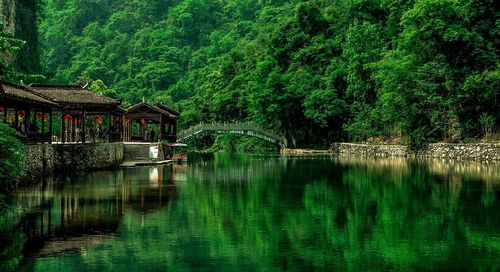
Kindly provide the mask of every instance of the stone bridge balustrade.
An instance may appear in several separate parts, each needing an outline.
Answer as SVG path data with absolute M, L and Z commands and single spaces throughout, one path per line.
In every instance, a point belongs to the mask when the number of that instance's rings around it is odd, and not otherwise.
M 203 132 L 207 132 L 235 134 L 245 135 L 262 139 L 271 143 L 279 145 L 283 147 L 287 145 L 284 137 L 277 134 L 271 131 L 265 129 L 257 125 L 251 123 L 241 122 L 218 122 L 216 123 L 201 123 L 197 125 L 191 127 L 178 133 L 178 141 L 184 141 Z

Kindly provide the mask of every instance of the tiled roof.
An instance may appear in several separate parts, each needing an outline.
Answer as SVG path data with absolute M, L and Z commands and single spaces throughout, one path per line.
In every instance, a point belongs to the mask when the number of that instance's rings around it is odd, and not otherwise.
M 179 115 L 180 117 L 180 112 L 178 112 L 178 111 L 171 108 L 163 105 L 159 103 L 156 103 L 155 106 L 166 111 L 167 111 L 173 115 L 178 117 Z
M 135 113 L 133 112 L 143 107 L 145 107 L 150 109 L 156 112 L 172 118 L 176 118 L 177 116 L 174 115 L 167 111 L 156 106 L 145 102 L 141 102 L 141 103 L 135 105 L 127 109 L 127 113 Z
M 48 106 L 56 106 L 55 103 L 45 98 L 35 94 L 29 91 L 26 87 L 5 82 L 0 81 L 0 96 L 3 96 L 23 102 L 23 101 Z
M 120 101 L 103 96 L 86 89 L 78 85 L 55 85 L 35 84 L 31 84 L 28 88 L 34 93 L 55 102 L 60 105 L 115 105 L 119 105 L 122 103 Z

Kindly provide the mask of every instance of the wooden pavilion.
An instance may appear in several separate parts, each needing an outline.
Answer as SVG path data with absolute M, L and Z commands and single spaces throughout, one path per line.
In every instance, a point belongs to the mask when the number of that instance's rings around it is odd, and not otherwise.
M 61 116 L 61 125 L 60 142 L 80 142 L 84 143 L 89 139 L 96 141 L 121 141 L 123 128 L 123 114 L 126 112 L 120 107 L 121 101 L 106 97 L 93 92 L 79 85 L 60 85 L 32 84 L 27 87 L 29 91 L 38 96 L 51 101 L 57 105 L 57 109 Z M 108 123 L 104 124 L 102 116 L 107 117 Z
M 52 143 L 52 136 L 53 111 L 58 105 L 50 100 L 39 96 L 31 92 L 24 86 L 22 86 L 0 81 L 0 112 L 3 116 L 3 122 L 9 125 L 20 132 L 21 140 L 26 143 Z
M 148 129 L 148 125 L 158 125 L 158 134 L 157 140 L 160 141 L 176 142 L 177 138 L 177 124 L 180 114 L 179 112 L 163 105 L 158 103 L 154 105 L 144 102 L 142 102 L 133 106 L 128 109 L 125 115 L 124 141 L 144 142 L 151 141 L 155 141 L 157 137 L 147 137 Z M 134 132 L 133 128 L 134 124 L 139 126 Z

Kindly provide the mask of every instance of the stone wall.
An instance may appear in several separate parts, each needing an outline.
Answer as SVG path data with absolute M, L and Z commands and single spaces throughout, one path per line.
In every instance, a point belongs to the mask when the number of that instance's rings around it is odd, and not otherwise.
M 431 144 L 424 150 L 416 152 L 409 151 L 407 147 L 398 145 L 373 145 L 359 144 L 337 143 L 332 145 L 331 150 L 331 154 L 343 154 L 367 157 L 407 157 L 430 158 L 452 159 L 459 160 L 492 161 L 500 161 L 500 144 L 455 144 L 441 143 Z
M 94 170 L 116 168 L 123 162 L 123 143 L 90 143 L 88 144 L 65 144 L 43 145 L 29 145 L 25 146 L 25 156 L 28 169 L 28 173 L 25 179 L 34 179 L 52 174 L 56 171 L 89 171 Z
M 410 151 L 406 146 L 398 145 L 379 145 L 363 144 L 341 143 L 336 143 L 332 145 L 330 150 L 316 150 L 294 149 L 284 149 L 281 151 L 282 155 L 320 156 L 343 155 L 347 155 L 359 157 L 381 157 L 385 158 L 394 157 L 431 158 L 461 160 L 488 161 L 500 161 L 500 144 L 455 144 L 441 143 L 431 144 L 424 150 L 416 152 Z

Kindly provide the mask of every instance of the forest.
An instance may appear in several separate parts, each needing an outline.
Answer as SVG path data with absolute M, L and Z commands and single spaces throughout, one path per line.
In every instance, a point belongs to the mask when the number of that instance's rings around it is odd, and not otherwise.
M 55 83 L 92 82 L 98 91 L 123 99 L 126 106 L 144 99 L 169 105 L 181 111 L 181 127 L 212 121 L 250 121 L 284 135 L 292 147 L 327 147 L 334 141 L 404 143 L 417 150 L 431 142 L 498 141 L 500 114 L 499 9 L 492 0 L 190 0 L 43 0 L 39 12 L 39 46 L 41 69 L 46 81 Z

